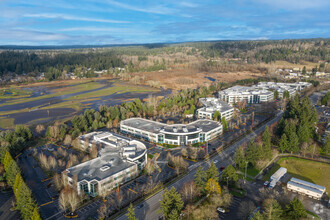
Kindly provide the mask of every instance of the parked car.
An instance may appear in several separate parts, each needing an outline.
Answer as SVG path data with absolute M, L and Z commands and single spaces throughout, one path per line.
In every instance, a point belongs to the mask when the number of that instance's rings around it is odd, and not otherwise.
M 217 160 L 212 161 L 214 162 L 215 165 L 218 161 L 219 160 Z
M 222 207 L 217 207 L 217 211 L 223 213 L 225 213 L 225 209 L 221 208 Z
M 141 209 L 144 205 L 145 204 L 140 204 L 136 207 L 139 209 Z
M 221 166 L 220 169 L 220 171 L 223 171 L 225 168 L 225 166 Z
M 267 187 L 269 185 L 269 181 L 265 181 L 263 185 L 265 187 Z

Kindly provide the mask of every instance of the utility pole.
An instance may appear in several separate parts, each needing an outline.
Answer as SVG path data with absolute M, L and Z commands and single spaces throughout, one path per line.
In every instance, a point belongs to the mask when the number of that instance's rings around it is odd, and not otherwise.
M 229 177 L 228 176 L 226 177 L 227 181 L 227 189 L 228 187 L 228 181 Z

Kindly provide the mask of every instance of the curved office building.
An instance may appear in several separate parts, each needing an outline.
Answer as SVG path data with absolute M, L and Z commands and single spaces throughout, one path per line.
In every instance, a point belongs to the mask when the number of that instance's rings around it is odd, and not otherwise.
M 218 122 L 212 120 L 204 119 L 200 119 L 191 123 L 187 124 L 176 124 L 170 125 L 141 118 L 130 118 L 120 122 L 120 126 L 121 132 L 131 134 L 138 137 L 143 138 L 147 140 L 155 143 L 177 145 L 184 145 L 191 144 L 208 141 L 222 134 L 222 124 Z

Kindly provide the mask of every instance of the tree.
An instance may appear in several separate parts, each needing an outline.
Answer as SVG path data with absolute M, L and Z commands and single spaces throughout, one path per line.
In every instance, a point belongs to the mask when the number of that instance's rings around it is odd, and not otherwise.
M 199 166 L 199 167 L 196 172 L 194 182 L 195 180 L 195 184 L 199 187 L 202 192 L 204 192 L 205 187 L 207 178 L 207 175 L 205 171 L 203 170 L 202 166 Z
M 137 218 L 135 216 L 134 208 L 131 202 L 128 209 L 127 208 L 128 213 L 126 215 L 128 218 L 128 220 L 137 220 Z
M 160 203 L 160 209 L 166 219 L 179 219 L 181 211 L 184 205 L 183 200 L 182 202 L 181 196 L 176 190 L 173 186 L 169 191 L 166 187 L 163 194 L 162 195 L 162 199 Z
M 271 134 L 269 130 L 269 128 L 270 127 L 266 126 L 265 130 L 262 135 L 263 146 L 264 156 L 267 158 L 271 158 L 272 154 L 271 143 Z
M 224 132 L 228 131 L 228 122 L 227 122 L 225 117 L 222 117 L 221 121 L 223 126 L 223 130 Z
M 286 214 L 292 218 L 295 219 L 300 219 L 307 216 L 307 213 L 302 203 L 298 198 L 294 198 L 286 207 Z
M 283 99 L 289 99 L 290 98 L 290 94 L 286 89 L 283 93 Z
M 37 207 L 36 206 L 33 210 L 32 217 L 31 215 L 31 220 L 41 220 L 42 219 L 39 213 L 39 211 Z
M 274 99 L 278 99 L 279 97 L 279 93 L 276 89 L 274 92 Z
M 233 159 L 236 165 L 239 169 L 241 169 L 245 168 L 246 164 L 245 165 L 246 160 L 244 152 L 243 146 L 240 146 L 236 151 Z
M 232 165 L 228 165 L 224 170 L 221 176 L 221 182 L 226 183 L 227 181 L 227 176 L 228 178 L 228 183 L 231 185 L 235 184 L 238 180 L 238 174 L 237 174 L 235 169 Z
M 266 199 L 263 204 L 264 204 L 264 210 L 263 215 L 265 220 L 276 220 L 281 219 L 281 215 L 283 214 L 283 211 L 280 205 L 276 200 L 272 199 Z
M 279 149 L 281 152 L 282 153 L 289 150 L 289 145 L 287 137 L 285 133 L 281 136 L 281 137 L 279 145 Z
M 299 152 L 299 139 L 296 133 L 292 133 L 290 137 L 289 135 L 289 150 L 291 153 L 295 153 Z
M 305 75 L 306 75 L 307 71 L 306 70 L 306 66 L 304 66 L 302 70 L 302 74 Z
M 198 189 L 197 188 L 196 183 L 195 185 L 194 181 L 190 181 L 190 182 L 184 184 L 180 192 L 182 196 L 183 200 L 185 203 L 189 203 L 193 202 L 194 198 L 200 195 L 200 193 Z
M 207 169 L 206 174 L 207 180 L 211 179 L 210 178 L 215 180 L 218 181 L 219 181 L 219 173 L 218 169 L 215 165 L 213 161 L 212 160 L 210 167 Z
M 262 214 L 258 211 L 253 215 L 253 217 L 249 219 L 253 220 L 264 220 L 265 219 Z
M 209 178 L 206 184 L 205 191 L 206 189 L 207 194 L 219 194 L 220 196 L 221 192 L 221 188 L 218 182 L 214 179 L 210 178 L 210 180 Z
M 307 143 L 309 142 L 310 136 L 310 131 L 309 126 L 305 123 L 300 123 L 300 125 L 299 125 L 297 133 L 299 138 L 300 143 L 306 142 Z
M 217 110 L 216 109 L 213 115 L 213 120 L 220 121 L 221 119 L 221 113 Z
M 246 219 L 251 215 L 256 208 L 252 201 L 245 201 L 241 202 L 239 206 L 237 215 L 239 216 L 239 219 Z

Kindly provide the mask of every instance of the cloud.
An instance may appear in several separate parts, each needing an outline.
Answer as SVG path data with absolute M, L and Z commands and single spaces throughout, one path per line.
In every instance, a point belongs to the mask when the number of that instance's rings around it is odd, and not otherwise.
M 69 15 L 61 14 L 41 13 L 39 14 L 28 14 L 22 15 L 25 17 L 36 18 L 40 18 L 59 19 L 68 20 L 85 21 L 92 22 L 109 23 L 131 23 L 127 21 L 112 20 L 110 19 L 104 19 L 85 17 L 81 17 Z
M 328 7 L 330 6 L 330 1 L 328 0 L 253 0 L 256 2 L 260 4 L 268 5 L 272 7 L 274 7 L 278 9 L 291 10 L 295 10 L 314 9 Z
M 147 13 L 151 13 L 164 15 L 169 14 L 173 14 L 177 12 L 179 12 L 175 9 L 170 8 L 160 5 L 158 5 L 150 7 L 147 6 L 141 7 L 136 6 L 132 4 L 127 4 L 120 2 L 112 0 L 108 0 L 104 1 L 101 1 L 107 3 L 113 6 L 134 11 Z M 145 2 L 144 4 L 146 4 Z

